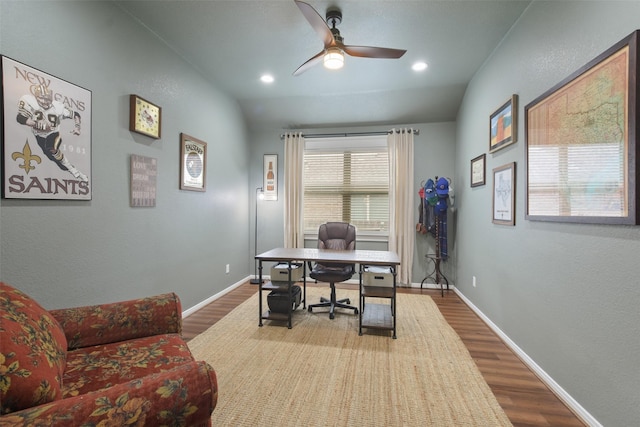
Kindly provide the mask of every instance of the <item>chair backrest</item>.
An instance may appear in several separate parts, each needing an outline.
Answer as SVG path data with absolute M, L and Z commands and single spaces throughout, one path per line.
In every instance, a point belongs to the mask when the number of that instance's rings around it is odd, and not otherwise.
M 356 231 L 355 226 L 344 222 L 329 222 L 320 225 L 318 233 L 318 248 L 321 249 L 346 250 L 355 250 L 356 246 Z
M 343 250 L 352 251 L 356 249 L 356 229 L 354 225 L 344 222 L 329 222 L 320 225 L 318 233 L 318 248 L 320 249 Z M 338 263 L 323 263 L 323 267 L 343 267 L 347 265 Z M 356 266 L 348 264 L 353 268 Z

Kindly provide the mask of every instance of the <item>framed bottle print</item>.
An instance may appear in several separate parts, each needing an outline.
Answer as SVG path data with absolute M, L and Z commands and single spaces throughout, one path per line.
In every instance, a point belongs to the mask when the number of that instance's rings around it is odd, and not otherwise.
M 263 178 L 264 200 L 277 201 L 277 190 L 278 186 L 277 177 L 277 155 L 273 154 L 264 155 Z

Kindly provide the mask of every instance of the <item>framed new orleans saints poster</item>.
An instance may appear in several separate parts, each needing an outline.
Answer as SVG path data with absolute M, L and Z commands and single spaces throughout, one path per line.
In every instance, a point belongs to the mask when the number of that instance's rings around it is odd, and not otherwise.
M 3 137 L 2 143 L 3 171 L 3 197 L 23 199 L 91 200 L 91 111 L 92 95 L 90 91 L 2 55 L 2 81 Z

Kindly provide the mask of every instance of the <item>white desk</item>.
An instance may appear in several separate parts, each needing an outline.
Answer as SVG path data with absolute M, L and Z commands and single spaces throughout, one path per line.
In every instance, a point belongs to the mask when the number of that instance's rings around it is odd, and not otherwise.
M 362 328 L 373 328 L 392 329 L 394 338 L 396 338 L 396 268 L 400 263 L 399 257 L 395 252 L 367 250 L 341 251 L 309 248 L 275 248 L 257 255 L 254 258 L 259 261 L 259 326 L 263 326 L 263 319 L 272 319 L 273 315 L 264 315 L 262 304 L 262 289 L 270 289 L 262 284 L 262 262 L 303 262 L 303 307 L 306 307 L 306 262 L 331 262 L 359 264 L 359 299 L 360 303 L 359 334 L 362 335 Z M 393 275 L 393 286 L 391 290 L 391 324 L 375 322 L 370 324 L 363 320 L 363 297 L 372 295 L 363 295 L 362 274 L 364 266 L 376 265 L 390 267 Z M 288 322 L 288 328 L 292 328 L 291 317 L 291 311 L 286 318 Z

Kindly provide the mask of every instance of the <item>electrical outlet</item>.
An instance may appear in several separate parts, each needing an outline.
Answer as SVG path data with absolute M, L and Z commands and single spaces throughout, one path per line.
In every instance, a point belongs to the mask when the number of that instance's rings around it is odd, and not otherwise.
M 230 273 L 230 265 L 228 264 L 226 264 L 226 270 L 225 268 L 226 274 L 228 274 Z M 475 282 L 474 280 L 474 284 L 475 286 Z
M 476 276 L 473 276 L 472 281 L 473 288 L 474 287 L 476 287 Z

